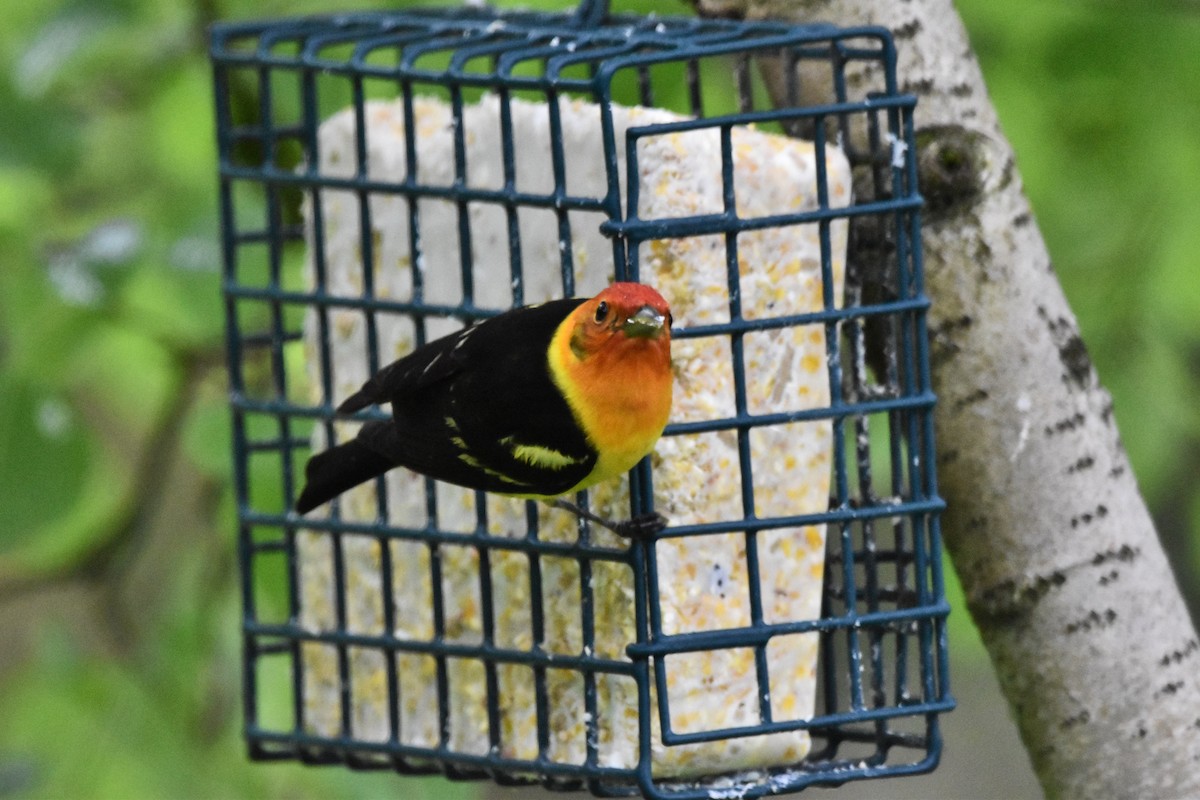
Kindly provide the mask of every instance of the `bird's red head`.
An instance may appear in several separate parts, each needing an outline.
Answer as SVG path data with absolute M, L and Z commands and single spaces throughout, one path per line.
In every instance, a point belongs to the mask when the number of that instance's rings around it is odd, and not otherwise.
M 611 285 L 576 309 L 573 315 L 575 324 L 571 339 L 571 349 L 578 358 L 585 360 L 606 351 L 614 355 L 647 350 L 659 353 L 661 358 L 669 360 L 671 314 L 666 300 L 651 287 L 632 282 L 619 282 Z

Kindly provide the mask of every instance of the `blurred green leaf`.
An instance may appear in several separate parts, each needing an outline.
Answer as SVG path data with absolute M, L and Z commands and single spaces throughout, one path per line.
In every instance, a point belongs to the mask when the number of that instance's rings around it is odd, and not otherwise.
M 168 404 L 179 390 L 183 372 L 170 351 L 151 337 L 134 329 L 102 322 L 92 327 L 85 338 L 76 344 L 67 382 L 81 395 L 99 404 L 132 430 L 145 435 L 154 430 Z
M 114 525 L 132 501 L 132 465 L 101 445 L 71 404 L 58 397 L 41 394 L 0 373 L 0 579 L 27 578 L 68 567 L 115 533 Z
M 71 408 L 62 398 L 38 393 L 0 372 L 0 552 L 10 552 L 43 534 L 44 525 L 63 509 L 71 506 L 82 491 L 89 463 L 95 453 L 96 445 Z
M 6 165 L 0 156 L 0 231 L 15 235 L 29 229 L 42 219 L 53 202 L 53 187 L 44 174 L 26 165 L 11 164 Z
M 98 318 L 97 310 L 87 306 L 66 302 L 52 285 L 48 271 L 18 261 L 12 269 L 0 272 L 0 332 L 4 337 L 3 363 L 6 370 L 32 385 L 57 389 L 65 387 L 74 345 L 86 337 L 86 333 Z
M 214 212 L 216 205 L 216 185 L 213 168 L 216 161 L 216 136 L 211 113 L 206 113 L 199 124 L 197 109 L 210 110 L 213 106 L 213 96 L 210 77 L 206 73 L 195 70 L 179 70 L 169 76 L 160 86 L 147 110 L 147 122 L 152 133 L 150 150 L 146 153 L 160 179 L 194 195 L 187 199 L 193 204 L 211 201 Z
M 93 800 L 174 797 L 232 797 L 285 798 L 318 797 L 358 798 L 403 797 L 407 800 L 454 800 L 476 796 L 475 785 L 330 769 L 316 770 L 297 764 L 265 765 L 249 762 L 232 718 L 206 741 L 196 727 L 196 704 L 204 699 L 199 693 L 180 696 L 162 693 L 162 687 L 137 675 L 130 663 L 83 653 L 63 634 L 53 631 L 43 636 L 43 648 L 30 666 L 7 682 L 0 700 L 0 763 L 23 764 L 28 789 L 17 796 L 42 797 L 87 797 Z M 195 674 L 197 651 L 189 650 L 169 666 Z
M 230 412 L 224 403 L 197 403 L 187 417 L 183 433 L 183 446 L 190 459 L 198 468 L 212 476 L 231 480 L 231 436 Z
M 120 299 L 121 312 L 132 326 L 174 346 L 184 349 L 218 348 L 224 333 L 224 313 L 219 292 L 218 273 L 154 265 L 140 268 L 131 276 Z

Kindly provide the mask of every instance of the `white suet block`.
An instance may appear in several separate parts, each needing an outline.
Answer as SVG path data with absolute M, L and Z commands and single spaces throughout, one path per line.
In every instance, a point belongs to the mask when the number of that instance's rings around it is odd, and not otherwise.
M 744 534 L 737 533 L 661 541 L 656 549 L 663 627 L 669 633 L 740 627 L 751 624 Z M 675 525 L 743 519 L 742 478 L 736 431 L 662 438 L 653 454 L 655 505 Z M 596 656 L 621 660 L 635 635 L 632 570 L 617 562 L 593 561 L 590 586 L 582 587 L 577 559 L 541 558 L 546 652 L 583 655 L 580 615 L 581 591 L 594 593 Z M 819 226 L 807 224 L 743 232 L 736 239 L 742 316 L 757 319 L 824 309 Z M 832 445 L 830 424 L 823 420 L 754 428 L 749 431 L 755 516 L 762 519 L 826 510 Z M 709 129 L 645 137 L 639 145 L 640 218 L 655 219 L 724 211 L 719 132 Z M 755 414 L 818 408 L 830 403 L 823 324 L 745 334 L 743 352 L 748 412 Z M 561 263 L 568 246 L 579 295 L 593 295 L 614 279 L 612 243 L 598 231 L 603 213 L 569 211 L 570 242 L 561 241 L 555 210 L 522 206 L 516 215 L 526 304 L 562 295 Z M 667 658 L 672 726 L 681 733 L 759 723 L 754 651 L 744 648 Z M 747 219 L 818 208 L 814 146 L 807 142 L 738 127 L 732 130 L 737 213 Z M 725 236 L 654 240 L 641 246 L 641 278 L 670 301 L 677 327 L 729 321 Z M 768 624 L 819 617 L 825 536 L 823 525 L 765 531 L 758 535 L 763 613 Z M 735 412 L 733 354 L 728 336 L 674 342 L 675 399 L 671 419 L 676 422 L 731 417 Z M 668 748 L 655 741 L 653 769 L 658 776 L 682 776 L 798 763 L 808 751 L 809 736 L 803 731 Z M 453 305 L 462 301 L 463 274 L 459 211 L 454 202 L 426 197 L 416 202 L 425 301 Z M 509 217 L 502 205 L 471 202 L 468 213 L 475 304 L 500 310 L 513 304 Z M 375 294 L 381 298 L 410 299 L 413 280 L 409 201 L 401 195 L 377 193 L 369 201 Z M 357 298 L 364 290 L 360 200 L 353 192 L 320 191 L 327 292 Z M 767 648 L 772 714 L 777 721 L 812 717 L 818 637 L 806 634 L 774 638 Z M 598 106 L 564 98 L 560 103 L 568 196 L 603 198 L 607 186 Z M 426 641 L 434 635 L 429 547 L 399 540 L 391 542 L 396 637 Z M 534 646 L 530 608 L 530 560 L 520 552 L 490 551 L 496 645 L 526 650 Z M 478 645 L 483 634 L 478 555 L 473 548 L 446 545 L 439 550 L 447 641 Z M 597 758 L 604 767 L 637 766 L 637 691 L 631 678 L 598 673 Z M 380 546 L 370 537 L 343 536 L 348 631 L 371 635 L 384 634 Z M 548 106 L 514 99 L 511 106 L 517 192 L 549 195 L 554 187 Z M 482 754 L 488 751 L 485 672 L 482 663 L 449 658 L 451 749 Z M 547 683 L 551 729 L 549 759 L 576 764 L 585 762 L 587 721 L 582 676 L 570 670 L 550 668 Z M 402 743 L 438 745 L 435 658 L 401 654 L 397 658 Z M 498 666 L 502 756 L 537 758 L 534 673 L 526 666 Z M 336 630 L 331 541 L 325 534 L 300 534 L 300 625 L 315 632 Z M 463 111 L 468 186 L 494 190 L 504 187 L 499 99 L 487 97 Z M 385 653 L 351 647 L 352 736 L 382 742 L 388 738 Z M 451 108 L 436 99 L 413 101 L 420 183 L 448 187 L 455 181 Z M 370 102 L 365 106 L 368 176 L 372 181 L 404 182 L 407 170 L 403 103 Z M 303 647 L 305 720 L 311 733 L 341 734 L 337 650 L 312 642 Z M 354 392 L 368 376 L 363 312 L 338 308 L 329 314 L 335 403 Z M 348 108 L 321 124 L 316 165 L 322 176 L 353 176 L 356 162 L 355 114 Z M 394 524 L 419 528 L 427 523 L 424 479 L 398 468 L 387 475 L 389 513 Z M 438 527 L 472 532 L 476 518 L 474 491 L 438 484 Z M 381 365 L 413 349 L 415 326 L 401 315 L 376 315 Z M 499 538 L 525 536 L 525 502 L 491 495 L 487 500 L 489 533 Z M 682 119 L 665 110 L 612 107 L 623 184 L 626 129 Z M 841 150 L 825 147 L 829 207 L 849 205 L 852 176 Z M 629 514 L 626 480 L 591 490 L 592 508 L 612 519 Z M 541 539 L 573 542 L 577 534 L 573 515 L 540 507 Z M 342 518 L 372 522 L 377 515 L 373 484 L 343 495 Z M 847 230 L 843 218 L 828 225 L 835 302 L 840 302 Z M 310 313 L 305 332 L 312 387 L 320 387 L 316 315 Z M 314 202 L 306 199 L 310 276 L 315 263 Z M 430 318 L 429 339 L 451 332 L 458 323 Z M 620 548 L 625 542 L 597 529 L 592 542 Z M 353 424 L 339 423 L 339 437 L 352 436 Z

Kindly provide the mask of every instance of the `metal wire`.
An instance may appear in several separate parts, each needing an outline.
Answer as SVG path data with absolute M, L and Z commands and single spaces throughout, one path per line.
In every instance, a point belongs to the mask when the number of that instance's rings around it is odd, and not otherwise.
M 667 747 L 805 729 L 814 741 L 807 759 L 728 784 L 743 797 L 792 792 L 809 785 L 928 771 L 941 754 L 938 715 L 954 707 L 948 689 L 944 600 L 927 346 L 912 119 L 915 99 L 897 92 L 894 46 L 886 30 L 683 18 L 610 17 L 605 3 L 592 0 L 572 16 L 527 12 L 498 15 L 485 8 L 369 13 L 218 25 L 210 31 L 219 151 L 224 286 L 243 606 L 245 732 L 251 757 L 524 783 L 567 789 L 583 786 L 598 796 L 708 798 L 713 783 L 663 780 L 650 772 L 654 720 Z M 417 345 L 427 340 L 426 320 L 441 316 L 469 321 L 497 313 L 474 299 L 470 205 L 497 204 L 507 215 L 513 305 L 525 300 L 517 209 L 553 212 L 562 242 L 562 292 L 574 294 L 571 212 L 603 212 L 617 279 L 638 279 L 640 244 L 664 238 L 720 234 L 727 242 L 730 322 L 673 330 L 673 338 L 728 337 L 735 368 L 735 415 L 671 424 L 665 436 L 735 431 L 741 471 L 743 518 L 668 528 L 662 538 L 737 533 L 744 537 L 751 600 L 748 626 L 683 634 L 665 630 L 658 601 L 661 576 L 653 542 L 619 550 L 593 544 L 585 527 L 573 544 L 541 539 L 532 507 L 524 539 L 489 536 L 482 502 L 475 531 L 455 531 L 391 520 L 381 478 L 378 522 L 303 519 L 290 512 L 314 424 L 334 440 L 330 313 L 341 308 L 363 313 L 370 369 L 381 366 L 377 315 L 402 315 L 413 320 Z M 374 261 L 370 197 L 407 197 L 410 253 L 423 252 L 417 199 L 434 197 L 457 205 L 463 301 L 450 305 L 427 301 L 421 271 L 414 268 L 411 298 L 382 297 L 366 268 L 360 297 L 330 292 L 322 203 L 312 202 L 308 227 L 314 286 L 299 286 L 286 268 L 305 241 L 296 211 L 301 194 L 346 190 L 358 198 L 362 262 Z M 622 565 L 633 572 L 636 640 L 620 659 L 597 655 L 594 597 L 580 591 L 581 652 L 568 655 L 498 643 L 491 563 L 507 552 L 528 558 L 533 642 L 543 641 L 543 558 L 571 559 L 585 588 L 600 564 Z M 796 223 L 819 226 L 825 298 L 821 311 L 749 320 L 739 313 L 738 233 Z M 827 511 L 757 519 L 749 438 L 754 427 L 828 419 L 833 433 L 833 487 Z M 638 140 L 647 136 L 714 128 L 721 137 L 724 212 L 669 220 L 638 218 Z M 731 130 L 750 123 L 804 134 L 815 143 L 819 208 L 745 220 L 735 211 Z M 826 407 L 782 413 L 749 413 L 741 343 L 751 333 L 801 325 L 824 326 L 831 400 Z M 677 730 L 667 689 L 669 656 L 732 647 L 752 650 L 759 689 L 758 724 L 699 731 Z M 481 636 L 476 644 L 449 638 L 442 591 L 432 592 L 429 639 L 396 636 L 395 577 L 392 542 L 418 542 L 427 548 L 432 585 L 441 586 L 441 547 L 463 547 L 478 554 Z M 433 185 L 419 181 L 413 97 L 439 91 L 460 123 L 464 107 L 483 90 L 501 96 L 502 188 L 468 187 L 463 125 L 455 125 L 452 184 Z M 614 102 L 650 104 L 669 94 L 695 119 L 631 129 L 624 143 L 604 129 L 609 185 L 604 197 L 568 193 L 557 98 L 569 94 L 608 108 Z M 821 618 L 766 622 L 761 604 L 758 537 L 763 530 L 821 524 L 829 529 Z M 821 637 L 817 714 L 809 719 L 773 719 L 767 646 L 776 637 L 811 632 Z M 604 766 L 597 747 L 598 675 L 626 676 L 637 683 L 640 761 L 635 769 Z M 518 190 L 509 97 L 534 93 L 548 104 L 554 189 L 547 193 Z M 406 180 L 393 183 L 368 178 L 365 104 L 371 86 L 389 85 L 405 104 Z M 537 757 L 502 757 L 498 667 L 528 667 L 536 690 Z M 348 628 L 345 548 L 348 537 L 370 538 L 380 555 L 382 634 L 365 634 Z M 586 758 L 576 765 L 550 759 L 549 670 L 577 675 L 588 720 Z M 456 751 L 450 739 L 451 661 L 481 665 L 489 750 L 485 753 Z M 435 662 L 438 741 L 417 745 L 403 736 L 398 657 L 403 654 Z M 330 546 L 335 630 L 315 631 L 302 626 L 298 537 L 302 528 Z M 338 735 L 317 735 L 305 694 L 305 648 L 316 644 L 337 652 Z M 365 739 L 354 732 L 354 659 L 383 653 L 387 739 Z M 346 103 L 355 109 L 357 164 L 352 177 L 324 175 L 315 167 L 319 120 Z M 287 347 L 298 345 L 305 313 L 313 319 L 321 404 L 297 399 Z M 830 207 L 823 154 L 834 136 L 855 167 L 855 203 L 845 208 Z M 784 63 L 791 103 L 774 109 L 754 94 L 753 65 L 766 57 Z M 852 243 L 844 298 L 834 298 L 830 224 L 848 219 Z M 827 72 L 835 103 L 800 106 L 801 66 L 814 64 Z M 630 479 L 633 511 L 653 510 L 652 476 L 648 461 Z M 716 109 L 704 83 L 714 61 L 731 84 L 734 107 Z M 854 95 L 846 80 L 847 68 L 865 63 L 882 77 L 868 94 Z M 615 167 L 620 146 L 628 163 L 628 197 L 623 199 Z M 683 91 L 657 77 L 667 65 L 683 69 Z M 435 484 L 425 481 L 428 519 L 438 519 Z M 860 122 L 868 131 L 865 145 L 848 134 Z

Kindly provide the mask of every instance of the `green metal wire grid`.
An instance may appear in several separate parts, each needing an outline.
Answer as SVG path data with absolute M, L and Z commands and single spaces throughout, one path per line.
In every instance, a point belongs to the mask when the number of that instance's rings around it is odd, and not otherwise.
M 219 147 L 227 336 L 243 599 L 245 732 L 251 757 L 547 786 L 610 796 L 698 799 L 726 790 L 748 798 L 852 780 L 924 772 L 935 766 L 942 748 L 937 716 L 954 707 L 948 689 L 944 599 L 928 361 L 912 117 L 915 98 L 898 92 L 893 41 L 884 29 L 699 19 L 610 16 L 604 3 L 588 2 L 574 15 L 496 12 L 485 8 L 380 12 L 218 25 L 210 31 Z M 672 330 L 673 339 L 728 336 L 738 364 L 744 335 L 770 328 L 823 325 L 832 401 L 824 408 L 751 416 L 743 399 L 734 418 L 671 424 L 665 436 L 733 430 L 748 461 L 748 433 L 754 426 L 823 419 L 831 423 L 834 470 L 829 508 L 821 513 L 668 527 L 658 538 L 745 533 L 751 596 L 760 593 L 760 566 L 753 543 L 757 531 L 783 526 L 828 525 L 821 617 L 765 623 L 760 608 L 749 627 L 673 634 L 662 628 L 654 541 L 640 542 L 620 551 L 594 546 L 584 532 L 577 544 L 491 537 L 483 524 L 475 533 L 408 527 L 389 519 L 382 491 L 379 522 L 300 518 L 290 511 L 314 426 L 334 436 L 328 314 L 349 307 L 366 314 L 368 362 L 381 366 L 374 314 L 408 315 L 423 342 L 425 319 L 440 316 L 470 321 L 498 312 L 474 302 L 468 203 L 552 209 L 568 242 L 571 210 L 603 211 L 617 280 L 637 280 L 639 244 L 663 238 L 738 233 L 753 226 L 819 224 L 825 296 L 822 311 L 767 319 L 744 319 L 737 309 L 738 265 L 729 257 L 730 322 Z M 434 593 L 435 635 L 424 641 L 347 630 L 342 543 L 347 534 L 378 540 L 385 586 L 393 579 L 387 542 L 396 539 L 472 547 L 479 553 L 482 617 L 494 617 L 487 556 L 499 550 L 578 559 L 582 587 L 599 559 L 628 565 L 634 575 L 637 638 L 621 660 L 597 657 L 586 622 L 581 654 L 571 657 L 497 646 L 486 634 L 477 646 L 448 640 Z M 421 93 L 440 92 L 461 124 L 464 106 L 482 93 L 543 97 L 554 121 L 559 96 L 581 97 L 602 107 L 609 189 L 600 197 L 571 197 L 561 179 L 551 194 L 499 190 L 368 180 L 362 106 L 381 86 L 408 105 Z M 463 299 L 457 306 L 425 302 L 417 269 L 411 300 L 376 297 L 367 269 L 361 298 L 327 292 L 318 254 L 316 287 L 296 286 L 289 272 L 305 242 L 299 199 L 330 189 L 408 197 L 412 231 L 419 231 L 416 198 L 437 197 L 459 204 Z M 724 186 L 733 186 L 730 130 L 750 123 L 804 136 L 815 143 L 819 209 L 745 221 L 728 202 L 725 213 L 649 221 L 637 218 L 637 139 L 676 131 L 716 129 L 722 137 Z M 753 649 L 759 673 L 759 724 L 684 733 L 674 728 L 666 681 L 669 655 L 734 648 Z M 350 649 L 427 654 L 437 661 L 440 743 L 423 747 L 402 740 L 395 657 L 388 657 L 389 735 L 384 742 L 354 735 Z M 656 716 L 666 747 L 807 729 L 814 745 L 804 761 L 748 776 L 672 781 L 651 774 L 652 725 Z M 802 720 L 773 720 L 765 650 L 774 637 L 811 632 L 821 637 L 816 716 Z M 637 768 L 604 767 L 598 759 L 596 674 L 631 675 L 638 694 L 639 756 Z M 301 529 L 322 532 L 331 543 L 340 630 L 317 633 L 301 626 L 296 536 Z M 447 658 L 473 659 L 485 665 L 489 753 L 455 751 L 449 740 Z M 523 759 L 503 756 L 495 667 L 499 662 L 530 665 L 536 684 L 539 756 Z M 550 758 L 546 671 L 550 665 L 582 675 L 589 728 L 586 760 L 573 765 Z M 314 641 L 336 649 L 341 686 L 339 736 L 318 735 L 306 721 L 301 647 Z M 320 174 L 314 167 L 319 121 L 347 103 L 357 109 L 359 165 L 349 179 Z M 316 312 L 322 403 L 295 400 L 298 365 L 288 355 L 301 341 L 304 315 Z M 632 129 L 626 142 L 612 136 L 611 103 L 654 105 L 665 97 L 695 119 Z M 854 169 L 855 201 L 845 208 L 830 208 L 822 155 L 827 145 L 840 144 Z M 834 298 L 829 224 L 848 219 L 851 242 L 844 298 Z M 763 58 L 783 64 L 788 102 L 772 107 L 753 74 Z M 632 512 L 653 511 L 653 475 L 646 461 L 631 476 Z M 821 74 L 836 102 L 805 106 L 801 75 Z M 513 305 L 524 302 L 519 233 L 509 237 Z M 631 195 L 623 199 L 616 167 L 618 148 L 625 148 Z M 541 572 L 530 569 L 533 619 L 541 618 Z M 404 612 L 382 591 L 385 631 Z M 575 294 L 574 267 L 563 256 L 562 295 Z M 875 78 L 865 89 L 847 73 L 866 64 Z M 364 222 L 360 243 L 365 263 L 371 263 L 370 222 Z M 560 177 L 567 157 L 559 140 L 549 155 Z M 319 213 L 309 233 L 319 254 L 323 235 Z M 742 480 L 743 506 L 754 509 L 754 485 Z M 455 174 L 466 175 L 459 123 Z M 591 592 L 581 591 L 583 620 L 593 617 Z M 436 520 L 437 494 L 427 480 L 427 504 Z M 505 138 L 503 163 L 513 165 L 513 137 Z M 714 76 L 721 76 L 731 91 L 713 93 Z M 867 131 L 865 146 L 848 132 L 856 126 Z

